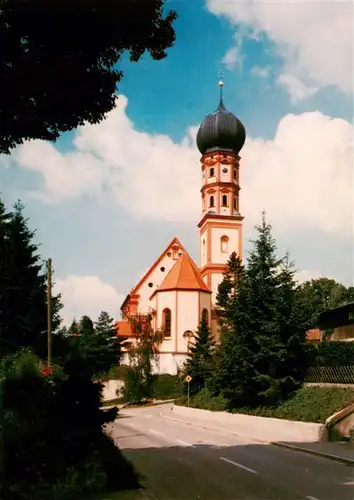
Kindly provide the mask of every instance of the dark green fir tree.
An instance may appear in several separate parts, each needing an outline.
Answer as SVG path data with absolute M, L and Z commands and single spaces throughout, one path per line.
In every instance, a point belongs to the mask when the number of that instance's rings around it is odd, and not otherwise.
M 296 294 L 293 272 L 287 256 L 281 259 L 277 258 L 277 250 L 276 243 L 272 235 L 271 227 L 267 222 L 263 212 L 261 225 L 256 226 L 258 234 L 257 240 L 253 242 L 253 248 L 248 257 L 247 276 L 247 306 L 251 320 L 250 327 L 250 335 L 256 340 L 254 362 L 256 394 L 254 404 L 275 404 L 284 399 L 299 385 L 300 372 L 296 372 L 295 366 L 297 361 L 301 366 L 302 362 L 301 358 L 303 341 L 301 335 L 304 335 Z
M 193 337 L 189 351 L 189 354 L 184 371 L 193 378 L 190 384 L 190 393 L 195 394 L 207 386 L 213 372 L 214 365 L 215 345 L 210 328 L 208 326 L 208 320 L 206 315 L 202 315 L 198 328 Z
M 230 408 L 249 405 L 254 401 L 256 392 L 255 381 L 254 358 L 256 347 L 251 328 L 251 319 L 249 315 L 247 300 L 247 289 L 245 269 L 239 257 L 234 252 L 230 257 L 223 280 L 219 286 L 217 298 L 218 311 L 220 319 L 221 343 L 218 355 L 218 362 L 213 381 L 213 390 L 217 393 L 222 393 L 227 400 Z
M 29 229 L 28 220 L 24 217 L 22 204 L 17 201 L 11 213 L 5 214 L 3 204 L 0 210 L 0 239 L 0 246 L 2 250 L 0 262 L 0 276 L 4 286 L 1 286 L 0 301 L 0 356 L 14 352 L 24 347 L 29 347 L 42 357 L 46 355 L 47 316 L 46 271 L 38 252 L 38 245 L 34 240 L 35 232 Z M 52 297 L 52 310 L 53 314 L 52 325 L 53 333 L 59 328 L 60 322 L 59 312 L 61 307 L 60 297 Z

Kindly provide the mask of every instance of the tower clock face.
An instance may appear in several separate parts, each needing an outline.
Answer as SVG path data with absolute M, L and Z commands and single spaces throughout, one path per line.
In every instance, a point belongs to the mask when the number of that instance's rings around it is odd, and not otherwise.
M 228 171 L 228 170 L 225 166 L 222 171 L 225 175 Z

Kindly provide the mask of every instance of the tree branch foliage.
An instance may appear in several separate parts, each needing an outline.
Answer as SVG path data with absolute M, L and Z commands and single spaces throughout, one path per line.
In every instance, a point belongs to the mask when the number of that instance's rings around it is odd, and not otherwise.
M 62 132 L 69 131 L 86 122 L 93 124 L 101 121 L 109 111 L 115 107 L 117 86 L 124 74 L 119 68 L 123 54 L 127 51 L 131 62 L 138 62 L 146 50 L 155 61 L 166 57 L 166 50 L 173 45 L 175 37 L 173 24 L 177 16 L 174 11 L 164 12 L 165 0 L 0 0 L 0 153 L 9 153 L 12 148 L 28 139 L 56 140 Z

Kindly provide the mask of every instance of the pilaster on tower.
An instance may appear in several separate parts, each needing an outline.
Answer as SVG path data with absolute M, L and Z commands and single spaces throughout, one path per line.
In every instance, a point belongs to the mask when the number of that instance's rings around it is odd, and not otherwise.
M 244 126 L 236 116 L 226 110 L 223 102 L 222 93 L 223 81 L 220 81 L 220 101 L 216 112 L 208 115 L 202 123 L 197 135 L 197 146 L 202 155 L 201 159 L 202 179 L 201 197 L 202 203 L 202 218 L 198 225 L 200 232 L 200 262 L 201 274 L 205 282 L 212 291 L 212 301 L 215 306 L 217 291 L 230 256 L 234 251 L 242 258 L 243 249 L 242 244 L 242 224 L 243 218 L 240 213 L 240 179 L 239 166 L 240 158 L 239 153 L 245 143 L 246 133 Z

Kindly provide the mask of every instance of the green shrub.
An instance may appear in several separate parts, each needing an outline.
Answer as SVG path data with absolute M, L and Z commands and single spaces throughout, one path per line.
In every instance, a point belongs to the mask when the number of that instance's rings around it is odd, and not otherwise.
M 328 342 L 324 341 L 314 348 L 312 354 L 313 362 L 314 366 L 350 366 L 354 365 L 354 342 L 342 342 L 338 341 Z
M 30 352 L 21 352 L 10 358 L 4 359 L 0 362 L 0 388 L 2 407 L 2 413 L 0 421 L 0 434 L 2 438 L 2 480 L 0 486 L 0 498 L 7 498 L 17 500 L 43 500 L 76 499 L 78 494 L 87 496 L 93 493 L 139 486 L 139 482 L 133 468 L 125 459 L 113 442 L 103 431 L 103 425 L 115 419 L 116 410 L 100 410 L 102 384 L 93 383 L 87 375 L 80 359 L 72 359 L 65 367 L 65 373 L 53 374 L 46 376 L 41 372 L 39 360 Z
M 354 392 L 352 389 L 340 388 L 327 388 L 307 387 L 299 390 L 290 398 L 277 406 L 272 407 L 240 408 L 236 408 L 231 411 L 234 413 L 242 413 L 257 416 L 284 419 L 298 421 L 322 423 L 331 415 L 349 405 L 354 403 Z M 190 398 L 190 407 L 214 411 L 226 411 L 227 407 L 227 402 L 221 395 L 217 396 L 213 396 L 208 390 L 204 389 L 196 395 Z M 188 402 L 187 397 L 183 396 L 174 401 L 176 405 L 187 406 Z
M 183 388 L 181 379 L 178 375 L 162 374 L 155 377 L 153 388 L 153 395 L 155 399 L 162 399 L 160 400 L 177 398 L 181 396 L 183 392 Z
M 333 414 L 354 402 L 354 392 L 352 389 L 340 388 L 329 388 L 307 387 L 299 390 L 290 398 L 276 407 L 240 408 L 232 410 L 235 413 L 243 413 L 265 417 L 277 418 L 291 420 L 309 422 L 324 423 L 327 418 Z
M 214 396 L 212 394 L 208 389 L 202 389 L 199 393 L 195 395 L 190 397 L 190 407 L 195 408 L 208 410 L 213 411 L 226 411 L 226 401 L 222 395 Z M 187 406 L 188 402 L 187 396 L 183 396 L 174 401 L 176 405 Z

